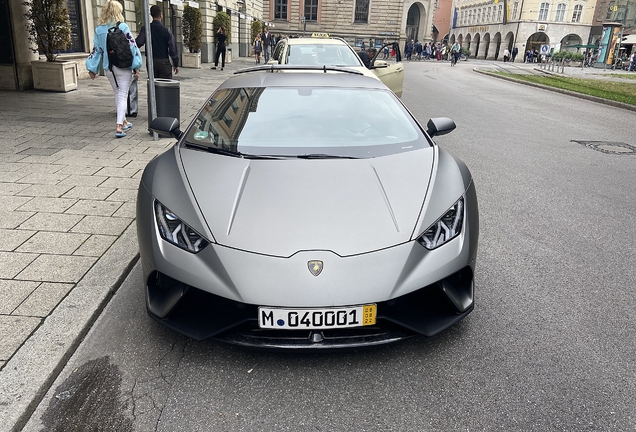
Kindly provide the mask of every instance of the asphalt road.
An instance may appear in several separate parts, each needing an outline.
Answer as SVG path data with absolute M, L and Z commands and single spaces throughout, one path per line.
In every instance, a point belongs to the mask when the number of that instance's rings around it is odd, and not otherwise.
M 423 123 L 431 116 L 450 116 L 457 122 L 457 131 L 436 139 L 440 146 L 466 162 L 474 176 L 480 201 L 481 233 L 476 276 L 476 308 L 468 318 L 436 337 L 416 339 L 370 350 L 305 355 L 250 351 L 211 341 L 192 342 L 152 322 L 145 314 L 139 266 L 133 270 L 50 390 L 24 430 L 210 431 L 311 430 L 317 431 L 528 430 L 635 430 L 636 426 L 636 321 L 634 317 L 636 278 L 636 155 L 606 154 L 571 140 L 617 142 L 636 145 L 631 128 L 636 122 L 634 113 L 473 73 L 470 61 L 451 68 L 449 63 L 407 63 L 403 101 Z

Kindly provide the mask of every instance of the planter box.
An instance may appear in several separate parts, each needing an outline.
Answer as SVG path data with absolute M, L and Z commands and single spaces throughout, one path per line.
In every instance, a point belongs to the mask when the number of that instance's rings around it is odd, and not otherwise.
M 34 89 L 61 92 L 68 92 L 77 89 L 78 85 L 78 80 L 77 65 L 75 61 L 57 61 L 53 62 L 39 61 L 32 61 L 32 67 Z
M 182 66 L 185 68 L 201 68 L 201 53 L 189 53 L 185 52 L 183 53 L 182 54 Z

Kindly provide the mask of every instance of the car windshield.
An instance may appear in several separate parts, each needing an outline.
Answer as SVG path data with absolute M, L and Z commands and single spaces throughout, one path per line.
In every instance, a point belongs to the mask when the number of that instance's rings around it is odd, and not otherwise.
M 399 153 L 430 146 L 428 141 L 415 121 L 393 94 L 389 90 L 377 89 L 328 87 L 271 87 L 267 88 L 239 88 L 218 90 L 208 101 L 185 134 L 184 144 L 222 154 L 292 157 L 310 156 L 367 158 Z
M 362 65 L 356 54 L 346 45 L 322 44 L 313 44 L 291 45 L 287 47 L 287 56 L 286 63 L 292 65 L 316 65 L 339 66 L 349 66 L 358 67 Z

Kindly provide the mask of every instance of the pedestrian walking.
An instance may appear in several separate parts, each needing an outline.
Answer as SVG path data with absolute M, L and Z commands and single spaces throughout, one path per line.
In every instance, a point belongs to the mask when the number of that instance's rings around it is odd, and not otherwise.
M 262 42 L 263 44 L 264 60 L 266 64 L 268 63 L 271 55 L 271 48 L 273 44 L 274 40 L 273 36 L 269 31 L 268 27 L 265 27 L 264 31 L 261 36 Z
M 261 33 L 257 34 L 255 40 L 253 44 L 256 61 L 256 64 L 260 64 L 260 60 L 261 54 L 263 50 L 263 46 L 261 37 Z
M 515 59 L 518 54 L 518 49 L 515 45 L 512 50 L 512 62 L 515 62 Z
M 121 138 L 126 136 L 125 131 L 129 130 L 133 125 L 126 120 L 126 114 L 129 89 L 133 77 L 137 80 L 142 62 L 141 54 L 127 25 L 124 21 L 122 5 L 116 0 L 108 0 L 102 8 L 94 36 L 94 47 L 86 62 L 86 67 L 92 80 L 96 79 L 101 67 L 104 71 L 111 84 L 115 97 L 117 117 L 115 136 Z M 131 50 L 132 58 L 131 64 L 126 67 L 115 64 L 116 58 L 112 54 L 110 59 L 108 52 L 120 52 L 118 48 Z M 108 33 L 116 33 L 115 27 L 119 29 L 125 37 L 128 44 L 114 48 L 113 36 L 109 39 Z M 123 55 L 117 57 L 123 60 Z
M 504 50 L 503 57 L 503 61 L 504 63 L 508 61 L 510 56 L 510 52 L 507 48 Z
M 217 43 L 217 47 L 215 55 L 215 65 L 210 68 L 216 70 L 218 66 L 219 58 L 221 56 L 221 70 L 225 69 L 224 68 L 226 55 L 226 41 L 227 39 L 225 27 L 221 26 L 217 31 L 216 35 Z
M 153 19 L 150 25 L 152 43 L 153 69 L 154 78 L 172 79 L 174 69 L 174 74 L 178 74 L 179 70 L 179 57 L 174 36 L 170 30 L 162 23 L 163 15 L 160 7 L 154 4 L 150 9 L 150 14 Z M 138 47 L 143 47 L 146 43 L 146 31 L 145 26 L 142 26 L 140 33 L 136 39 L 136 43 Z

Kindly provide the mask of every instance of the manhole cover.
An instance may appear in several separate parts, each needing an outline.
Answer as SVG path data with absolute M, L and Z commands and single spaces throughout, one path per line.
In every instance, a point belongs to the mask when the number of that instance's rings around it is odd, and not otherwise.
M 593 149 L 603 153 L 614 154 L 636 154 L 636 147 L 622 142 L 600 141 L 590 141 L 570 140 L 572 141 Z

